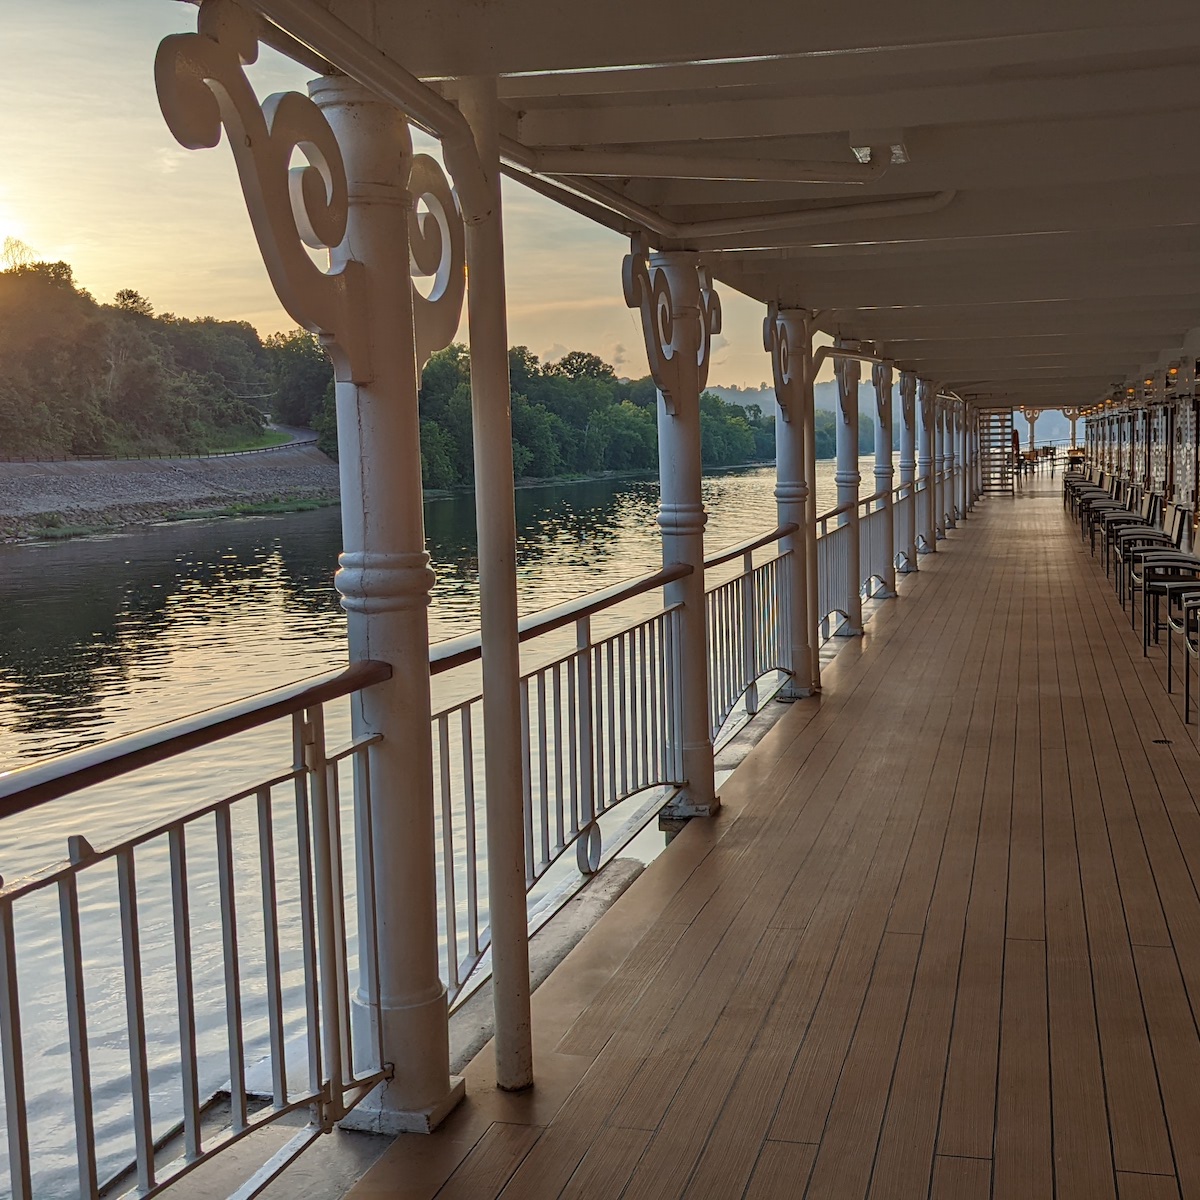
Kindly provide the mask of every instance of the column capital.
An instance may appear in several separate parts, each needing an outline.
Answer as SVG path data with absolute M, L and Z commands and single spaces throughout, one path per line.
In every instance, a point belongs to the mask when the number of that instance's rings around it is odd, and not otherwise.
M 811 368 L 812 314 L 803 309 L 784 309 L 773 303 L 768 309 L 763 328 L 764 348 L 771 356 L 774 385 L 781 421 L 791 422 L 805 396 L 805 387 Z
M 700 265 L 699 255 L 692 251 L 667 251 L 648 254 L 643 237 L 637 236 L 631 240 L 631 251 L 623 261 L 623 288 L 627 307 L 639 310 L 651 374 L 669 412 L 673 415 L 679 402 L 688 398 L 694 385 L 697 392 L 702 391 L 707 380 L 712 338 L 721 331 L 721 305 L 708 269 Z
M 853 358 L 836 358 L 834 364 L 835 379 L 837 383 L 840 409 L 843 422 L 849 424 L 851 420 L 851 397 L 853 397 L 853 415 L 857 417 L 857 391 L 861 378 L 861 361 Z

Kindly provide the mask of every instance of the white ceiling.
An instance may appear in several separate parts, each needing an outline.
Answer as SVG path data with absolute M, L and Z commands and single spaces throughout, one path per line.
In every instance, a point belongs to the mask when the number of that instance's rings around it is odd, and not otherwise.
M 1193 0 L 986 0 L 735 5 L 727 2 L 562 4 L 561 0 L 445 0 L 399 5 L 380 0 L 329 0 L 328 9 L 398 63 L 453 98 L 455 76 L 499 73 L 509 156 L 537 170 L 537 152 L 582 151 L 638 155 L 635 174 L 561 177 L 542 170 L 541 186 L 595 216 L 620 229 L 658 226 L 651 244 L 701 249 L 719 280 L 755 298 L 821 310 L 826 331 L 870 340 L 900 364 L 985 403 L 1074 404 L 1091 402 L 1116 383 L 1176 354 L 1189 330 L 1200 324 L 1200 11 Z M 754 159 L 746 174 L 779 174 L 764 163 L 829 162 L 852 165 L 854 143 L 901 140 L 910 158 L 865 184 L 671 178 L 671 173 L 730 175 L 728 159 Z M 900 212 L 815 214 L 810 210 L 904 200 Z M 772 228 L 738 234 L 695 227 L 702 222 L 741 224 L 766 215 Z

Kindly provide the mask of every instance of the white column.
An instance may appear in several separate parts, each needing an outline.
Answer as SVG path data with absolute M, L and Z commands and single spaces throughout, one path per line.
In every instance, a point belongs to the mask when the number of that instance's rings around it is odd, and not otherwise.
M 908 497 L 906 501 L 906 518 L 903 524 L 904 532 L 901 549 L 906 559 L 901 572 L 908 573 L 918 570 L 917 547 L 917 513 L 919 497 L 914 491 L 916 475 L 916 403 L 917 379 L 914 373 L 905 371 L 900 375 L 901 420 L 899 454 L 900 483 L 908 486 Z
M 647 260 L 639 243 L 625 261 L 625 293 L 628 305 L 640 309 L 651 372 L 658 388 L 658 426 L 660 481 L 659 523 L 663 536 L 663 565 L 681 563 L 691 566 L 691 574 L 665 587 L 666 604 L 681 605 L 679 647 L 680 736 L 685 786 L 663 813 L 669 819 L 714 815 L 718 808 L 708 707 L 708 672 L 704 575 L 704 532 L 706 517 L 701 495 L 701 445 L 699 399 L 706 378 L 711 337 L 720 330 L 720 306 L 706 273 L 699 268 L 699 255 L 685 250 L 652 254 Z
M 874 467 L 875 493 L 883 492 L 883 533 L 885 569 L 883 575 L 883 595 L 894 596 L 896 592 L 896 579 L 894 529 L 893 465 L 892 448 L 893 414 L 892 410 L 893 366 L 890 362 L 872 364 L 872 377 L 875 393 L 875 463 Z
M 815 383 L 817 370 L 812 361 L 811 336 L 808 345 L 809 369 L 804 373 L 801 409 L 803 428 L 805 476 L 811 482 L 806 503 L 805 546 L 808 592 L 808 609 L 811 680 L 812 690 L 819 691 L 821 686 L 820 663 L 821 626 L 817 534 L 817 517 L 815 431 Z
M 345 240 L 330 255 L 335 267 L 353 258 L 365 266 L 362 315 L 370 356 L 369 378 L 336 382 L 344 548 L 335 582 L 347 612 L 350 659 L 378 659 L 392 664 L 393 678 L 362 693 L 355 703 L 355 733 L 382 735 L 369 751 L 374 859 L 371 864 L 379 945 L 378 1006 L 364 987 L 356 998 L 358 1028 L 379 1028 L 385 1060 L 394 1065 L 395 1076 L 350 1115 L 353 1125 L 389 1132 L 432 1129 L 462 1095 L 462 1084 L 448 1076 L 447 994 L 439 974 L 427 610 L 433 581 L 424 539 L 418 404 L 418 372 L 409 252 L 411 142 L 407 122 L 397 109 L 345 77 L 331 76 L 314 81 L 309 90 L 334 131 L 345 161 L 349 200 Z
M 856 636 L 862 633 L 860 543 L 860 529 L 858 503 L 861 478 L 858 467 L 859 453 L 859 413 L 858 390 L 861 373 L 861 361 L 851 358 L 835 358 L 835 369 L 839 398 L 839 411 L 836 423 L 836 481 L 838 507 L 844 510 L 839 519 L 839 526 L 845 526 L 848 611 L 843 625 L 836 631 L 839 636 Z
M 944 539 L 946 528 L 946 489 L 944 475 L 946 467 L 945 406 L 935 388 L 933 404 L 934 428 L 934 462 L 933 466 L 935 482 L 934 495 L 934 533 L 937 540 Z
M 1070 431 L 1070 448 L 1075 450 L 1077 442 L 1077 425 L 1079 414 L 1077 409 L 1069 409 Z
M 966 426 L 963 402 L 956 400 L 953 410 L 953 420 L 955 459 L 955 506 L 957 519 L 965 521 L 968 511 L 967 484 L 967 454 L 965 442 Z
M 924 484 L 924 490 L 919 494 L 917 538 L 920 553 L 936 553 L 936 516 L 937 499 L 933 469 L 934 465 L 933 448 L 935 419 L 934 410 L 937 388 L 928 380 L 919 380 L 917 396 L 919 408 L 918 431 L 918 477 Z
M 812 659 L 816 657 L 809 612 L 807 536 L 810 527 L 808 503 L 810 489 L 805 439 L 806 421 L 805 403 L 811 398 L 811 388 L 805 385 L 813 370 L 812 361 L 810 315 L 804 310 L 770 308 L 764 323 L 764 346 L 771 356 L 777 406 L 775 427 L 777 480 L 775 492 L 779 525 L 797 524 L 798 530 L 781 538 L 780 549 L 786 556 L 790 665 L 791 677 L 782 694 L 792 699 L 812 695 Z
M 944 461 L 946 476 L 943 498 L 943 510 L 946 530 L 956 528 L 958 514 L 957 447 L 957 431 L 956 402 L 951 399 L 945 399 L 942 406 Z
M 1035 433 L 1035 426 L 1037 418 L 1041 413 L 1037 410 L 1026 410 L 1025 414 L 1029 424 L 1029 439 L 1028 448 L 1030 452 L 1036 452 Z
M 488 218 L 467 226 L 467 244 L 473 440 L 481 620 L 483 714 L 487 751 L 485 759 L 489 916 L 491 926 L 496 1082 L 504 1090 L 518 1090 L 533 1083 L 523 801 L 523 767 L 517 624 L 516 552 L 511 416 L 496 88 L 495 78 L 474 77 L 459 82 L 459 105 L 472 130 L 492 201 Z

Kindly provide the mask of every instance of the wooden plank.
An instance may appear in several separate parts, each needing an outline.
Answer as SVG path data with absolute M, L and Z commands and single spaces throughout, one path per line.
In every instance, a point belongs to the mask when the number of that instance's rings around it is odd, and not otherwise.
M 888 1095 L 889 1085 L 908 1006 L 920 943 L 916 934 L 885 934 L 858 1026 L 840 1078 L 806 1196 L 812 1200 L 866 1195 L 873 1163 L 869 1148 L 876 1143 Z
M 995 1191 L 1000 1196 L 1053 1196 L 1054 1181 L 1051 1145 L 1049 1048 L 1046 1013 L 1045 947 L 1042 942 L 1008 939 L 1005 948 L 1002 1019 L 996 1110 L 994 1167 Z
M 1200 1142 L 1194 1135 L 1200 1116 L 1200 1097 L 1196 1085 L 1200 1075 L 1200 1048 L 1194 1016 L 1187 997 L 1175 951 L 1157 947 L 1135 947 L 1134 956 L 1175 1156 L 1175 1171 L 1184 1197 L 1200 1196 Z
M 803 1195 L 816 1154 L 817 1146 L 810 1144 L 767 1141 L 762 1147 L 743 1200 L 792 1200 Z
M 594 1200 L 598 1197 L 619 1195 L 642 1154 L 651 1135 L 642 1130 L 615 1128 L 603 1128 L 598 1134 L 587 1153 L 561 1193 L 562 1200 Z
M 493 1197 L 499 1194 L 538 1139 L 542 1131 L 540 1127 L 496 1122 L 492 1124 L 476 1146 L 467 1156 L 443 1188 L 437 1193 L 439 1200 L 479 1200 L 483 1197 Z
M 1121 1172 L 1117 1174 L 1118 1200 L 1179 1200 L 1180 1194 L 1176 1176 L 1152 1175 Z
M 950 1157 L 938 1155 L 935 1160 L 930 1200 L 990 1200 L 992 1160 Z

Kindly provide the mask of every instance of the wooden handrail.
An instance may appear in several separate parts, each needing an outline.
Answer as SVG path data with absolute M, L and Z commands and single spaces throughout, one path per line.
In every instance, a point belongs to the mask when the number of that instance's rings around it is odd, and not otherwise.
M 799 530 L 799 525 L 795 523 L 786 523 L 767 533 L 755 536 L 704 559 L 706 569 L 718 566 L 778 540 Z
M 65 795 L 266 724 L 306 708 L 350 694 L 391 678 L 391 664 L 366 659 L 339 671 L 312 678 L 102 743 L 64 754 L 0 775 L 0 819 L 27 810 Z
M 635 579 L 618 583 L 558 606 L 521 618 L 518 623 L 518 641 L 524 642 L 559 628 L 691 574 L 694 569 L 688 564 L 676 563 Z M 476 632 L 435 644 L 430 651 L 430 673 L 437 675 L 481 658 L 480 634 Z

